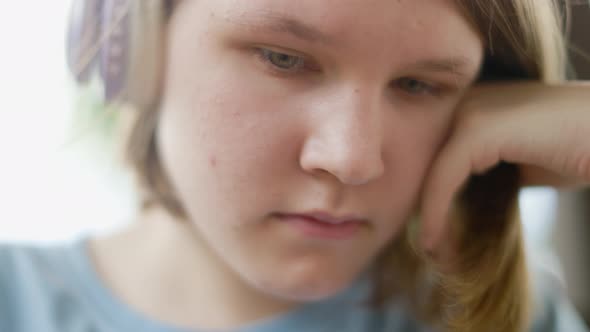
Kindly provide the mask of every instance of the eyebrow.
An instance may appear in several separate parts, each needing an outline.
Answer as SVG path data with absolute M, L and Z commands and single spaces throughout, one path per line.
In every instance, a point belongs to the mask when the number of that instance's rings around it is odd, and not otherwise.
M 467 58 L 462 56 L 445 58 L 435 59 L 431 59 L 423 61 L 419 61 L 411 63 L 409 67 L 418 70 L 426 71 L 430 72 L 451 73 L 455 75 L 462 76 L 470 76 L 465 69 L 471 65 L 471 61 Z
M 329 35 L 313 26 L 303 22 L 287 14 L 270 11 L 266 11 L 258 15 L 251 14 L 247 15 L 242 14 L 231 17 L 227 17 L 226 21 L 254 31 L 268 31 L 289 34 L 301 40 L 313 43 L 335 44 L 335 37 Z M 472 63 L 467 57 L 459 56 L 446 58 L 432 59 L 410 63 L 408 67 L 417 70 L 442 73 L 451 73 L 458 76 L 467 77 L 471 75 L 465 70 Z
M 335 39 L 322 31 L 289 15 L 270 11 L 261 13 L 263 15 L 248 15 L 239 15 L 236 17 L 228 17 L 226 21 L 254 31 L 268 31 L 288 34 L 301 40 L 314 43 L 323 43 L 332 44 Z

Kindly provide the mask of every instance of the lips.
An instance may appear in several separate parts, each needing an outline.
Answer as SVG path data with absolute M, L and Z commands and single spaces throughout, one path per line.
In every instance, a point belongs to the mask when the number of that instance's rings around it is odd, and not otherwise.
M 317 238 L 332 239 L 348 239 L 353 237 L 368 223 L 367 220 L 354 215 L 336 216 L 326 212 L 317 211 L 306 213 L 277 213 L 275 216 L 281 221 L 293 227 L 297 231 L 306 236 Z

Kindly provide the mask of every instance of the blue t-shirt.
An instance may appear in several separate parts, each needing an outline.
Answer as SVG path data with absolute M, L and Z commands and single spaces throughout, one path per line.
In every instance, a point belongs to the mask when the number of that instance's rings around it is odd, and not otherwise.
M 115 297 L 100 279 L 90 259 L 86 239 L 67 245 L 50 247 L 14 246 L 0 246 L 0 332 L 189 332 L 205 332 L 205 330 L 188 330 L 155 321 L 135 311 Z M 401 305 L 393 304 L 384 311 L 372 310 L 362 304 L 369 289 L 367 282 L 358 282 L 349 289 L 338 295 L 326 300 L 305 305 L 289 313 L 249 324 L 233 332 L 326 332 L 330 331 L 347 332 L 418 332 L 433 331 L 415 321 Z M 536 296 L 539 301 L 533 332 L 583 332 L 587 330 L 569 303 L 551 278 L 537 277 L 536 289 L 544 291 Z

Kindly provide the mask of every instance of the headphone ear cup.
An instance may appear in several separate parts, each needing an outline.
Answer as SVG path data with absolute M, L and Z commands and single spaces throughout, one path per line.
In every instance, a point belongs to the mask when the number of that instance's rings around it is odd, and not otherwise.
M 165 14 L 165 0 L 74 0 L 68 32 L 67 50 L 68 62 L 71 71 L 79 83 L 88 83 L 98 64 L 98 67 L 104 91 L 104 102 L 126 102 L 140 108 L 152 106 L 157 100 L 162 78 Z
M 102 12 L 103 0 L 73 0 L 69 20 L 67 33 L 66 50 L 67 64 L 70 71 L 78 83 L 87 83 L 98 62 L 100 48 L 99 44 L 102 28 Z
M 139 108 L 151 107 L 158 101 L 162 85 L 164 64 L 165 42 L 166 5 L 168 0 L 133 0 L 130 21 L 131 29 L 129 30 L 131 43 L 129 45 L 129 62 L 127 66 L 127 74 L 128 80 L 126 90 L 128 101 Z
M 102 36 L 100 48 L 100 74 L 103 84 L 105 101 L 109 102 L 118 101 L 122 101 L 126 99 L 126 91 L 128 79 L 128 67 L 130 59 L 129 49 L 130 47 L 130 36 L 132 9 L 132 0 L 103 0 L 102 17 Z

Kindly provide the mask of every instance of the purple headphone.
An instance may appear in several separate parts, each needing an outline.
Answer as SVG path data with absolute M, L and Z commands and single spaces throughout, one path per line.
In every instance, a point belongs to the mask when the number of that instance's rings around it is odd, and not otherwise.
M 67 62 L 71 71 L 78 83 L 87 83 L 97 65 L 104 87 L 104 98 L 106 102 L 111 102 L 121 97 L 127 82 L 129 53 L 130 12 L 132 0 L 74 0 L 70 20 L 67 38 Z

